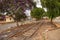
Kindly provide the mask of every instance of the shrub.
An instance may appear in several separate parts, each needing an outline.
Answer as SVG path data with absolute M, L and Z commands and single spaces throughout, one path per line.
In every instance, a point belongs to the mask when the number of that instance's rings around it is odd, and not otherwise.
M 38 20 L 42 18 L 44 11 L 42 8 L 35 8 L 31 11 L 31 15 L 32 17 L 37 19 Z

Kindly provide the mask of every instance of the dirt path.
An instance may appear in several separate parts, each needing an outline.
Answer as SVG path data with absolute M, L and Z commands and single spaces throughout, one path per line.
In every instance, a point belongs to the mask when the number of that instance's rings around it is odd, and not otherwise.
M 9 40 L 13 40 L 14 39 L 14 40 L 45 40 L 45 33 L 52 30 L 52 29 L 57 29 L 53 27 L 53 25 L 48 20 L 44 20 L 43 24 L 39 26 L 39 29 L 36 32 L 34 32 L 38 26 L 38 25 L 36 25 L 34 26 L 35 28 L 31 28 L 28 32 L 26 32 L 21 35 L 19 35 L 17 37 L 14 37 Z M 31 37 L 29 37 L 30 35 Z M 32 27 L 33 27 L 33 26 Z M 36 26 L 36 27 L 35 27 Z M 52 32 L 51 32 L 52 33 Z M 31 35 L 30 34 L 31 34 Z M 32 34 L 33 34 L 33 35 Z M 32 36 L 31 35 L 32 35 Z M 47 35 L 46 35 L 47 36 Z M 23 39 L 24 38 L 24 39 Z M 26 38 L 26 39 L 25 39 Z
M 43 24 L 35 34 L 29 39 L 27 40 L 45 40 L 44 35 L 48 30 L 56 29 L 52 26 L 54 25 L 50 25 L 52 24 L 48 22 L 50 21 L 45 21 Z

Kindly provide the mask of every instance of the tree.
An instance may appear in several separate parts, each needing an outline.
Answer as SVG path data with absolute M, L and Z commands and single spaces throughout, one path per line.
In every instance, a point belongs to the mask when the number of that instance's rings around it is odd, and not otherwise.
M 37 19 L 38 20 L 42 18 L 43 16 L 44 10 L 41 8 L 35 8 L 31 11 L 31 15 L 32 17 Z
M 41 0 L 41 5 L 45 8 L 47 8 L 47 15 L 51 20 L 52 25 L 53 23 L 53 21 L 52 20 L 57 17 L 60 16 L 60 0 Z M 55 25 L 55 24 L 54 23 L 54 25 Z M 57 27 L 57 26 L 56 25 L 56 27 Z
M 47 8 L 47 16 L 51 19 L 51 23 L 53 19 L 59 16 L 59 11 L 58 13 L 59 9 L 56 4 L 57 4 L 57 0 L 41 0 L 41 3 L 43 7 Z
M 19 22 L 22 18 L 26 18 L 26 15 L 24 14 L 23 13 L 21 10 L 19 3 L 15 3 L 17 4 L 15 5 L 13 0 L 6 0 L 2 1 L 2 2 L 0 6 L 0 12 L 8 12 L 9 15 L 9 12 L 12 16 L 11 17 L 13 17 L 16 22 L 17 23 L 17 27 L 19 27 L 18 21 Z M 16 16 L 14 18 L 13 15 L 14 15 Z M 18 6 L 18 7 L 17 8 L 17 6 Z M 12 15 L 12 13 L 13 13 L 13 14 Z
M 15 11 L 15 15 L 14 13 L 15 17 L 13 17 L 16 22 L 18 27 L 19 27 L 19 26 L 18 22 L 22 20 L 20 19 L 25 19 L 26 17 L 26 16 L 23 12 L 23 15 L 21 9 L 19 9 L 16 13 Z
M 0 11 L 3 12 L 8 12 L 8 15 L 10 12 L 12 16 L 15 15 L 15 17 L 12 17 L 16 20 L 17 24 L 18 27 L 18 21 L 20 21 L 20 19 L 21 19 L 24 18 L 22 19 L 26 18 L 26 14 L 25 16 L 24 11 L 25 11 L 27 7 L 31 9 L 32 9 L 32 6 L 35 7 L 35 3 L 31 0 L 24 0 L 26 1 L 22 0 L 2 0 L 0 3 Z M 29 6 L 26 5 L 27 3 L 28 5 Z M 12 15 L 12 13 L 13 13 L 13 14 Z

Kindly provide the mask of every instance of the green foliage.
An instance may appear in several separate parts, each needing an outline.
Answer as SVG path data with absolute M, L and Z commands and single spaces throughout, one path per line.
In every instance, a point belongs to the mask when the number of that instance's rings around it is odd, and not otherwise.
M 13 17 L 15 21 L 21 21 L 21 19 L 25 19 L 26 17 L 26 16 L 23 12 L 22 14 L 22 10 L 20 8 L 14 13 L 13 11 L 13 15 L 15 15 L 15 17 Z
M 25 15 L 20 13 L 16 13 L 15 16 L 15 20 L 18 21 L 22 21 L 20 20 L 26 18 L 26 16 Z
M 31 15 L 33 18 L 40 19 L 42 18 L 44 11 L 42 8 L 36 8 L 31 11 Z
M 47 8 L 47 16 L 51 19 L 55 18 L 59 16 L 60 16 L 60 0 L 41 0 L 41 3 L 43 7 Z
M 55 1 L 57 0 L 41 0 L 41 3 L 43 7 L 50 8 L 55 8 Z
M 47 11 L 47 16 L 51 19 L 53 19 L 59 16 L 58 10 L 52 9 Z

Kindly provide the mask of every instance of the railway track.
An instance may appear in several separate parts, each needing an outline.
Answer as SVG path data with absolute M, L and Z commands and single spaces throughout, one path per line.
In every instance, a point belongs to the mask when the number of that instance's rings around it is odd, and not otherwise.
M 37 22 L 39 23 L 32 25 L 34 26 L 31 26 L 25 30 L 25 28 L 21 33 L 19 32 L 12 36 L 8 38 L 8 40 L 12 40 L 13 36 L 14 37 L 20 36 L 17 38 L 23 38 L 19 40 L 26 40 L 33 36 L 38 30 L 41 26 L 42 26 L 43 22 Z M 29 36 L 24 36 L 23 34 L 31 30 L 32 30 L 33 30 L 33 33 L 28 37 Z
M 28 28 L 30 26 L 34 25 L 35 23 L 34 24 L 30 24 L 22 26 L 19 28 L 16 27 L 11 29 L 6 30 L 0 33 L 0 40 L 5 39 L 11 35 L 13 35 L 18 32 L 18 30 L 22 31 L 24 29 Z M 7 35 L 8 35 L 7 37 L 3 37 Z M 10 31 L 10 32 L 9 33 L 9 31 Z
M 43 20 L 43 22 L 41 22 L 35 25 L 29 29 L 28 30 L 24 30 L 26 31 L 24 32 L 20 34 L 20 32 L 18 35 L 12 36 L 14 37 L 7 39 L 9 40 L 32 40 L 33 37 L 37 35 L 35 34 L 37 34 L 39 29 L 40 29 L 40 27 L 46 24 L 52 27 L 53 28 L 49 30 L 54 30 L 55 29 L 54 26 L 55 25 L 53 25 L 49 23 L 49 24 L 45 22 L 45 24 Z M 33 30 L 33 33 L 29 35 L 24 35 L 25 33 L 30 31 L 31 30 Z M 44 23 L 44 24 L 43 25 L 43 23 Z M 48 28 L 47 27 L 47 29 L 48 29 Z M 42 30 L 43 30 L 43 29 L 42 28 Z M 45 32 L 45 29 L 44 30 Z M 29 33 L 27 33 L 27 34 L 28 34 Z M 14 38 L 15 36 L 15 39 Z
M 59 29 L 54 27 L 56 26 L 50 23 L 49 24 L 47 22 L 43 23 L 42 23 L 38 29 L 30 36 L 29 37 L 25 37 L 24 40 L 33 40 L 33 38 L 36 40 L 38 39 L 35 39 L 35 37 L 38 33 L 39 30 L 42 31 L 40 29 L 42 28 L 40 27 L 46 24 L 52 27 L 50 28 L 52 29 L 48 29 L 51 27 L 47 28 L 47 26 L 45 30 L 44 27 L 42 30 L 44 29 L 43 33 L 44 32 L 46 31 L 44 30 L 53 31 L 51 30 Z M 36 38 L 38 38 L 37 36 Z M 39 38 L 38 40 L 40 40 Z M 43 32 L 41 32 L 41 33 L 42 33 Z M 44 38 L 44 37 L 43 36 L 43 38 Z
M 33 38 L 34 36 L 36 36 L 37 33 L 38 33 L 38 31 L 41 28 L 41 26 L 45 25 L 46 24 L 52 27 L 53 29 L 52 29 L 50 31 L 56 29 L 54 28 L 54 25 L 52 25 L 52 24 L 45 22 L 46 21 L 39 22 L 31 25 L 31 26 L 28 26 L 22 29 L 21 30 L 19 29 L 19 31 L 17 31 L 11 35 L 10 35 L 4 38 L 4 40 L 31 40 L 30 38 Z M 29 33 L 31 33 L 30 35 Z M 42 29 L 43 30 L 43 29 Z M 30 32 L 31 31 L 31 32 Z
M 9 37 L 8 36 L 8 40 L 9 40 L 9 38 L 20 36 L 29 30 L 35 26 L 39 24 L 38 22 L 37 24 L 35 24 L 27 28 L 22 30 L 21 32 L 17 32 L 17 33 Z
M 23 29 L 19 31 L 16 31 L 12 33 L 6 37 L 4 37 L 0 38 L 0 40 L 8 40 L 8 39 L 13 37 L 19 34 L 23 34 L 25 32 L 29 30 L 34 26 L 40 23 L 35 23 L 37 24 L 32 24 L 32 25 Z M 4 35 L 3 33 L 2 35 Z M 5 32 L 5 34 L 6 34 L 6 33 Z M 7 34 L 8 34 L 8 33 L 7 32 Z
M 44 23 L 41 23 L 34 32 L 33 34 L 28 37 L 24 38 L 24 40 L 30 40 L 31 37 L 32 39 L 32 37 L 37 35 L 35 34 L 39 32 L 38 31 L 43 24 Z

